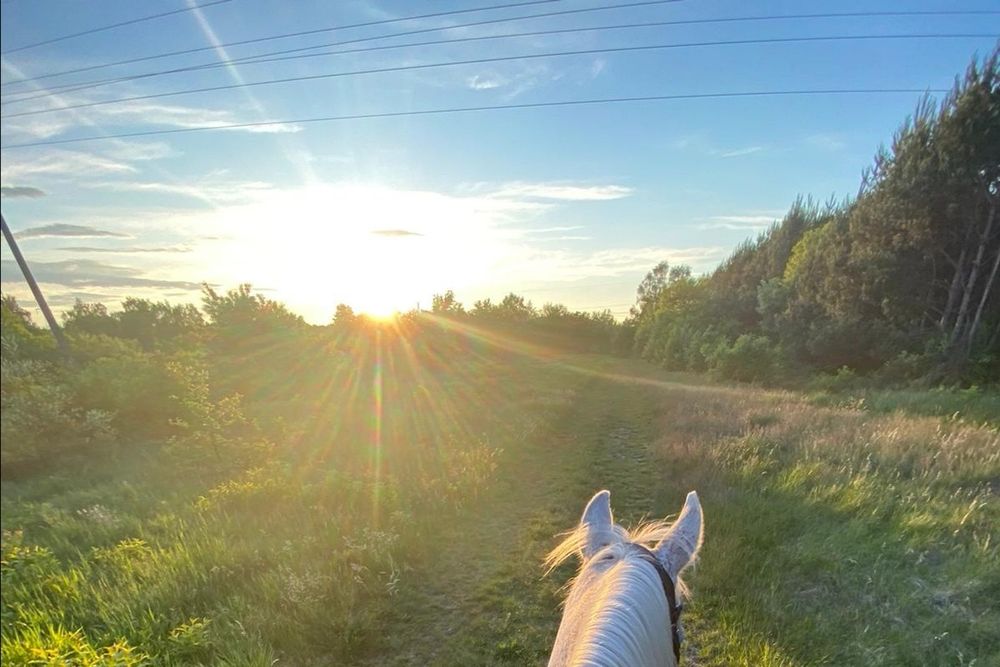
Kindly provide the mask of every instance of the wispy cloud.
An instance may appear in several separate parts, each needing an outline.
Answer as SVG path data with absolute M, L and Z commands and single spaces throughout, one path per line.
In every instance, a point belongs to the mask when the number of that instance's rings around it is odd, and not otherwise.
M 385 237 L 403 237 L 424 236 L 421 233 L 403 229 L 380 229 L 371 231 L 373 235 Z
M 556 232 L 562 232 L 579 230 L 585 227 L 581 225 L 574 225 L 570 226 L 559 226 L 540 228 L 532 228 L 521 230 L 524 234 L 544 234 Z
M 750 214 L 746 215 L 727 215 L 713 216 L 707 219 L 708 220 L 698 226 L 702 229 L 725 229 L 751 231 L 755 230 L 766 229 L 777 220 L 779 220 L 783 214 Z
M 750 146 L 748 147 L 724 151 L 718 153 L 720 157 L 728 158 L 748 155 L 760 152 L 765 148 L 762 146 Z
M 55 113 L 4 119 L 3 130 L 6 135 L 18 138 L 41 140 L 53 138 L 77 128 L 93 129 L 137 124 L 160 127 L 187 129 L 201 127 L 218 127 L 252 122 L 245 117 L 225 109 L 213 109 L 175 104 L 153 102 L 146 100 L 133 100 Z M 288 122 L 229 129 L 233 131 L 252 133 L 288 133 L 300 131 L 302 127 Z M 27 108 L 23 110 L 40 110 L 87 103 L 95 100 L 84 97 L 55 97 L 38 100 L 45 103 L 35 108 Z M 266 121 L 267 117 L 256 120 Z
M 757 144 L 739 147 L 721 147 L 710 138 L 700 133 L 681 135 L 672 140 L 668 145 L 672 148 L 679 151 L 692 151 L 703 155 L 724 158 L 732 158 L 750 155 L 768 150 L 768 146 Z
M 488 73 L 478 74 L 469 77 L 466 81 L 467 87 L 473 90 L 489 90 L 501 87 L 508 83 L 507 79 L 496 74 Z
M 214 206 L 249 201 L 262 196 L 272 189 L 272 184 L 259 181 L 242 181 L 231 179 L 226 172 L 213 172 L 199 178 L 189 178 L 182 182 L 128 181 L 101 181 L 83 184 L 87 187 L 122 192 L 132 192 L 166 194 L 201 200 Z
M 177 288 L 189 290 L 199 290 L 199 283 L 149 277 L 141 270 L 131 267 L 112 265 L 90 260 L 79 259 L 49 262 L 36 261 L 32 263 L 32 271 L 39 282 L 75 287 L 110 287 L 127 288 L 136 287 Z M 19 270 L 14 260 L 3 260 L 0 266 L 0 281 L 5 282 L 15 282 L 19 276 Z
M 513 99 L 532 89 L 563 78 L 563 72 L 554 69 L 546 63 L 512 63 L 503 67 L 486 70 L 461 79 L 462 86 L 468 89 L 479 91 L 496 91 L 500 94 L 500 98 L 506 101 Z
M 725 256 L 726 248 L 713 246 L 681 248 L 648 246 L 644 247 L 629 247 L 590 251 L 549 250 L 542 248 L 525 249 L 522 253 L 508 258 L 498 269 L 498 277 L 502 280 L 562 282 L 568 282 L 597 277 L 622 277 L 647 271 L 663 259 L 673 264 L 687 264 L 697 271 L 708 270 Z
M 70 246 L 59 247 L 55 250 L 78 253 L 93 253 L 126 254 L 161 253 L 187 253 L 193 251 L 192 246 L 174 245 L 173 246 L 151 247 L 130 246 L 120 247 Z
M 818 133 L 804 137 L 803 142 L 808 146 L 829 152 L 837 152 L 843 150 L 847 147 L 847 143 L 841 134 L 830 133 Z
M 13 235 L 20 239 L 46 238 L 53 237 L 93 238 L 102 237 L 128 238 L 128 235 L 83 225 L 57 223 L 24 229 Z
M 0 178 L 8 182 L 40 177 L 71 177 L 101 174 L 118 174 L 135 173 L 138 169 L 124 161 L 93 153 L 56 149 L 28 156 L 17 154 L 5 160 L 0 168 Z
M 46 192 L 38 188 L 29 186 L 4 186 L 0 188 L 0 195 L 4 198 L 40 198 L 46 196 Z
M 579 185 L 555 182 L 551 183 L 543 183 L 512 182 L 503 185 L 492 193 L 492 196 L 500 198 L 517 198 L 544 199 L 568 201 L 598 201 L 619 199 L 630 196 L 634 191 L 631 187 L 616 185 Z

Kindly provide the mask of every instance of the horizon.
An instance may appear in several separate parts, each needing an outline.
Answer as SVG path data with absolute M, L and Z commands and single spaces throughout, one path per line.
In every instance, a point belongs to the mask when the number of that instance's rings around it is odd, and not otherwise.
M 203 281 L 224 290 L 246 282 L 316 325 L 329 322 L 338 302 L 373 316 L 431 306 L 431 295 L 451 289 L 463 304 L 515 292 L 539 306 L 552 301 L 578 311 L 627 313 L 643 275 L 660 261 L 689 265 L 696 274 L 709 273 L 739 245 L 781 219 L 798 196 L 843 200 L 857 192 L 862 172 L 924 96 L 914 90 L 943 90 L 995 45 L 1000 22 L 990 3 L 971 2 L 958 9 L 980 15 L 843 16 L 617 28 L 410 47 L 250 66 L 234 60 L 253 54 L 341 41 L 387 39 L 389 33 L 441 29 L 403 43 L 660 22 L 706 21 L 794 14 L 795 3 L 765 2 L 748 12 L 737 3 L 678 2 L 465 27 L 458 24 L 597 6 L 590 2 L 556 2 L 412 20 L 407 3 L 370 2 L 302 7 L 292 16 L 271 0 L 242 0 L 209 4 L 160 3 L 162 11 L 183 10 L 163 18 L 34 46 L 46 40 L 148 15 L 154 11 L 119 1 L 56 14 L 34 3 L 3 3 L 3 84 L 8 95 L 51 87 L 206 63 L 223 67 L 56 94 L 27 101 L 5 100 L 2 128 L 3 144 L 38 143 L 2 150 L 3 213 L 55 312 L 66 311 L 77 298 L 114 305 L 126 296 L 198 304 Z M 488 110 L 474 113 L 398 116 L 319 123 L 287 121 L 329 115 L 408 114 L 430 109 L 522 105 L 637 96 L 832 89 L 906 90 L 897 93 L 784 95 Z M 185 48 L 205 52 L 18 84 L 21 79 Z M 234 47 L 234 42 L 327 26 L 395 20 L 395 24 Z M 2 288 L 26 306 L 34 302 L 4 246 Z M 663 44 L 804 38 L 816 41 L 696 46 L 644 51 L 597 51 Z M 257 87 L 247 83 L 374 68 L 398 70 Z M 812 7 L 837 13 L 891 12 L 893 3 Z M 204 86 L 227 88 L 205 94 L 120 101 Z M 171 134 L 45 145 L 95 136 L 181 130 Z M 440 63 L 510 56 L 518 59 L 436 67 Z M 926 1 L 907 10 L 932 12 L 955 9 Z M 435 3 L 434 11 L 453 12 L 465 4 Z M 268 123 L 193 133 L 191 128 Z M 535 57 L 564 51 L 588 51 L 584 55 Z M 961 37 L 901 38 L 920 33 Z

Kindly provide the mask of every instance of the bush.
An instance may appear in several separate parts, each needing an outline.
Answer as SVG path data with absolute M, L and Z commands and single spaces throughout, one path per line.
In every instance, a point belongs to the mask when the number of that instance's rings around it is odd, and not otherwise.
M 722 343 L 717 347 L 711 359 L 711 370 L 724 378 L 748 382 L 771 382 L 778 376 L 780 367 L 779 353 L 773 343 L 766 337 L 752 334 L 742 334 L 730 345 Z
M 845 366 L 839 369 L 835 374 L 821 374 L 817 375 L 811 379 L 808 385 L 809 390 L 814 391 L 832 393 L 840 393 L 852 391 L 857 389 L 862 385 L 856 373 L 851 369 Z
M 266 438 L 258 423 L 244 414 L 242 397 L 237 393 L 215 400 L 210 397 L 207 371 L 199 365 L 171 362 L 166 366 L 172 378 L 182 389 L 176 400 L 180 416 L 173 423 L 178 432 L 169 439 L 167 451 L 179 466 L 192 472 L 211 475 L 242 470 L 264 462 L 274 450 L 274 445 Z
M 921 355 L 910 353 L 904 351 L 884 364 L 873 374 L 872 378 L 878 384 L 884 386 L 901 386 L 918 379 L 930 372 L 935 364 L 935 360 L 926 355 Z
M 183 386 L 168 370 L 162 358 L 135 350 L 129 349 L 119 356 L 103 356 L 94 360 L 72 376 L 70 381 L 77 403 L 85 409 L 95 409 L 114 414 L 114 424 L 119 431 L 146 437 L 165 436 L 172 430 L 171 423 L 180 416 L 176 397 L 182 392 Z
M 28 360 L 15 360 L 4 357 L 0 363 L 0 438 L 4 446 L 0 450 L 0 463 L 5 477 L 14 476 L 24 469 L 46 462 L 50 464 L 65 455 L 83 450 L 90 451 L 113 444 L 115 432 L 111 424 L 113 414 L 101 410 L 81 408 L 73 403 L 73 395 L 53 367 L 43 362 Z

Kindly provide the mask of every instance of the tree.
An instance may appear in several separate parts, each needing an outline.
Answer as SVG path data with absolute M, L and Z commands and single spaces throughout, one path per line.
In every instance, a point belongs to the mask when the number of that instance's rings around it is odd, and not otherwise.
M 457 300 L 452 290 L 448 290 L 443 294 L 434 294 L 432 298 L 432 312 L 436 314 L 445 315 L 460 315 L 465 313 L 464 307 Z
M 77 297 L 73 307 L 62 315 L 65 330 L 69 333 L 83 333 L 95 335 L 117 336 L 119 329 L 117 320 L 109 314 L 107 307 L 101 303 L 86 303 Z

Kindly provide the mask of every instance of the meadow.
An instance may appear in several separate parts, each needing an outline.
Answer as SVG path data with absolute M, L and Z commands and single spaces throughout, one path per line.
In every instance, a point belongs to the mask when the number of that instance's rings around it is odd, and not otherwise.
M 706 515 L 706 541 L 700 562 L 688 579 L 694 593 L 685 616 L 687 665 L 990 665 L 1000 660 L 998 545 L 1000 450 L 995 393 L 925 392 L 924 399 L 768 390 L 664 371 L 637 360 L 556 350 L 488 331 L 400 321 L 346 334 L 325 329 L 290 335 L 223 327 L 218 321 L 198 334 L 200 351 L 148 352 L 109 337 L 77 335 L 72 341 L 79 359 L 69 372 L 25 357 L 30 337 L 12 343 L 5 327 L 4 386 L 5 462 L 2 495 L 2 657 L 9 665 L 398 665 L 541 664 L 554 640 L 569 565 L 545 576 L 541 560 L 597 488 L 611 489 L 619 522 L 675 513 L 688 489 L 698 489 Z M 34 423 L 26 399 L 49 400 L 45 420 L 75 419 L 71 429 L 43 436 L 57 439 L 87 431 L 71 448 L 52 446 L 33 458 L 13 446 L 20 427 Z

